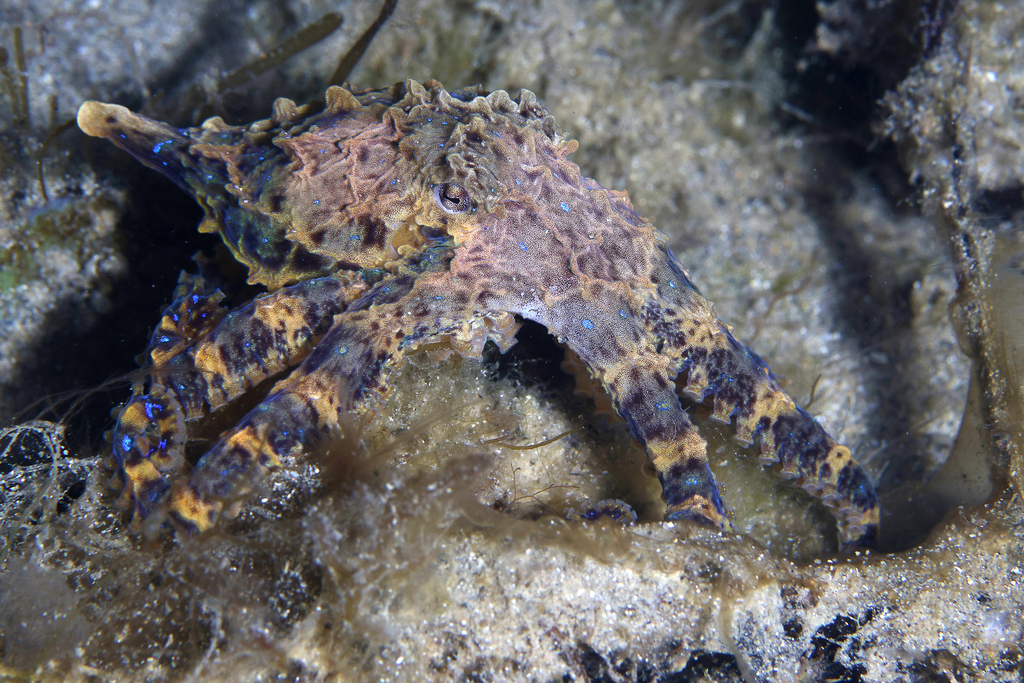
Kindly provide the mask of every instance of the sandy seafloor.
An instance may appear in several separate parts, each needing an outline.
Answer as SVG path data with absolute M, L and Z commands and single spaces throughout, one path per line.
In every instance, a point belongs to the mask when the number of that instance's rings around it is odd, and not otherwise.
M 644 457 L 622 424 L 605 422 L 559 370 L 561 352 L 540 327 L 526 327 L 513 351 L 439 366 L 415 356 L 394 377 L 395 397 L 367 430 L 273 480 L 260 499 L 220 533 L 197 539 L 131 533 L 102 454 L 110 410 L 128 397 L 128 374 L 193 251 L 213 251 L 215 239 L 195 234 L 199 211 L 169 182 L 65 123 L 87 98 L 115 102 L 180 126 L 217 114 L 236 124 L 265 117 L 275 96 L 306 101 L 320 96 L 340 57 L 373 19 L 378 5 L 364 2 L 7 2 L 0 13 L 0 360 L 0 417 L 22 427 L 0 440 L 0 680 L 1003 681 L 1024 680 L 1021 508 L 1006 478 L 1020 466 L 1024 198 L 1024 7 L 996 2 L 445 2 L 403 0 L 348 79 L 361 88 L 434 77 L 447 86 L 532 91 L 580 146 L 573 160 L 605 187 L 627 190 L 637 210 L 668 235 L 671 249 L 737 336 L 766 358 L 790 394 L 849 448 L 877 484 L 882 501 L 881 553 L 836 558 L 834 523 L 823 506 L 769 474 L 721 428 L 700 424 L 741 537 L 660 521 L 664 507 L 656 481 L 640 474 Z M 328 13 L 341 13 L 342 28 L 256 79 L 222 90 L 222 78 Z M 640 515 L 637 526 L 566 521 L 566 511 L 605 498 L 622 499 Z

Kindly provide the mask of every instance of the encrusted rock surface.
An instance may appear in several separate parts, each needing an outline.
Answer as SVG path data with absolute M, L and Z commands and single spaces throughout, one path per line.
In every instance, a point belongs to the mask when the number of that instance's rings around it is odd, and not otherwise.
M 961 513 L 918 545 L 891 555 L 828 560 L 829 516 L 758 470 L 744 451 L 702 423 L 740 528 L 765 545 L 681 525 L 661 524 L 657 486 L 638 472 L 642 458 L 621 426 L 590 418 L 591 405 L 557 377 L 558 351 L 525 337 L 512 358 L 434 368 L 423 360 L 404 367 L 395 400 L 363 437 L 314 457 L 309 479 L 274 482 L 276 495 L 247 511 L 225 537 L 155 542 L 128 533 L 98 457 L 56 466 L 54 471 L 90 472 L 73 500 L 44 487 L 48 469 L 1 457 L 6 480 L 39 494 L 38 503 L 5 500 L 0 606 L 0 675 L 81 681 L 96 675 L 125 680 L 789 680 L 1020 680 L 1024 572 L 1019 501 L 1004 495 L 987 507 Z M 845 132 L 804 106 L 808 93 L 794 92 L 794 47 L 783 40 L 788 20 L 759 4 L 455 3 L 403 1 L 350 79 L 363 86 L 435 77 L 447 85 L 533 90 L 581 145 L 575 160 L 603 185 L 628 190 L 637 208 L 671 237 L 674 251 L 727 322 L 760 353 L 881 483 L 889 547 L 903 549 L 957 502 L 956 472 L 1009 469 L 1015 452 L 977 427 L 991 422 L 992 383 L 985 384 L 960 435 L 953 486 L 922 488 L 954 448 L 970 375 L 945 310 L 958 289 L 947 239 L 957 232 L 933 205 L 928 220 L 903 203 L 916 195 L 889 179 L 895 167 L 856 161 Z M 172 286 L 103 319 L 105 292 L 172 281 L 189 255 L 142 239 L 150 214 L 125 208 L 175 195 L 170 185 L 138 186 L 137 169 L 67 131 L 56 139 L 61 175 L 50 172 L 46 201 L 32 175 L 34 147 L 84 99 L 113 100 L 185 125 L 194 116 L 262 117 L 274 96 L 317 97 L 340 54 L 372 19 L 377 6 L 364 3 L 248 3 L 153 7 L 128 1 L 88 8 L 46 2 L 16 3 L 1 11 L 0 40 L 14 74 L 13 25 L 22 27 L 31 117 L 3 119 L 4 145 L 21 156 L 12 177 L 28 191 L 4 193 L 11 235 L 24 235 L 31 217 L 69 206 L 89 219 L 65 271 L 107 328 L 131 318 L 139 343 L 108 370 L 127 373 Z M 1016 327 L 1003 299 L 1012 299 L 1021 184 L 1018 93 L 1024 67 L 1011 42 L 1024 10 L 994 2 L 959 3 L 926 57 L 888 100 L 887 132 L 896 139 L 907 174 L 927 198 L 943 195 L 954 165 L 967 163 L 996 220 L 998 282 L 982 338 Z M 343 28 L 250 84 L 217 95 L 222 77 L 329 10 L 344 14 Z M 19 273 L 19 287 L 56 293 L 4 313 L 0 339 L 9 340 L 18 320 L 44 317 L 64 291 L 42 267 Z M 565 508 L 604 497 L 623 498 L 641 513 L 639 527 L 561 521 Z M 34 372 L 22 353 L 3 355 L 12 368 L 30 368 L 0 399 L 6 415 Z M 195 218 L 179 202 L 162 211 L 183 218 L 172 240 L 193 240 Z M 36 349 L 41 334 L 21 325 L 18 349 Z M 539 449 L 517 450 L 572 430 L 580 430 Z M 132 267 L 140 252 L 165 269 Z M 932 502 L 936 508 L 917 523 L 914 510 Z M 1020 367 L 1002 374 L 1020 386 Z M 87 340 L 90 320 L 75 323 Z

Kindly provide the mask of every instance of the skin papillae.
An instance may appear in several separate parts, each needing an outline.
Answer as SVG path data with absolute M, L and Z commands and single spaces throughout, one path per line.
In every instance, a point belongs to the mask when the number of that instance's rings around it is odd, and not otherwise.
M 685 377 L 682 394 L 694 402 L 711 402 L 712 420 L 737 423 L 735 438 L 745 446 L 760 439 L 760 461 L 821 498 L 836 515 L 844 548 L 874 544 L 880 510 L 871 480 L 845 449 L 776 385 L 761 360 L 735 340 L 671 254 L 661 233 L 635 212 L 626 193 L 603 189 L 567 158 L 577 148 L 528 90 L 516 101 L 503 91 L 447 91 L 438 83 L 407 81 L 387 89 L 356 92 L 333 86 L 322 103 L 298 107 L 288 99 L 275 102 L 272 118 L 239 128 L 211 118 L 198 128 L 179 129 L 138 116 L 120 106 L 86 102 L 77 119 L 86 134 L 107 138 L 193 195 L 206 213 L 199 230 L 217 233 L 265 293 L 240 309 L 226 312 L 202 278 L 184 276 L 147 349 L 152 370 L 119 414 L 112 446 L 138 519 L 159 511 L 189 530 L 205 530 L 244 501 L 269 470 L 294 461 L 323 438 L 373 416 L 392 390 L 388 377 L 407 355 L 418 350 L 478 357 L 489 339 L 503 351 L 514 343 L 518 317 L 539 322 L 580 358 L 646 451 L 663 488 L 669 520 L 689 519 L 733 530 L 707 459 L 705 443 L 679 400 L 676 378 Z M 275 374 L 281 377 L 258 405 L 225 432 L 190 470 L 183 453 L 192 426 Z

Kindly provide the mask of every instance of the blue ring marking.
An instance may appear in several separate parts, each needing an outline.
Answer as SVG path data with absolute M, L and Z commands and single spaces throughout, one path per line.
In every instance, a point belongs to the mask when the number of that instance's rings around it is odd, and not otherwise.
M 131 436 L 126 434 L 122 438 L 121 446 L 125 452 L 129 452 L 131 450 L 132 440 Z
M 670 406 L 669 401 L 665 400 L 659 402 L 655 404 L 655 408 L 659 411 L 666 411 L 670 410 Z

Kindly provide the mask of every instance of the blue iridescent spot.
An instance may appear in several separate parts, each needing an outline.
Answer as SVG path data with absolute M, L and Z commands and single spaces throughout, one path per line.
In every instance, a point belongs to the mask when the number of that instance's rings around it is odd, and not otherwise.
M 394 185 L 398 182 L 397 179 L 393 179 L 390 184 L 393 185 Z
M 128 435 L 123 435 L 121 444 L 123 449 L 126 452 L 130 451 L 132 443 L 132 438 Z
M 439 295 L 435 296 L 434 295 L 434 300 L 442 300 L 443 298 L 443 296 Z
M 517 178 L 515 181 L 517 185 L 521 185 L 521 181 Z
M 621 309 L 620 309 L 619 313 L 620 317 L 624 319 L 628 319 L 628 316 L 625 310 Z
M 570 210 L 569 206 L 564 202 L 563 201 L 560 205 L 563 210 L 568 213 Z
M 656 403 L 655 406 L 658 411 L 669 411 L 670 407 L 669 401 L 667 400 Z
M 172 141 L 166 141 L 162 142 L 157 142 L 152 149 L 152 154 L 159 154 L 163 146 L 170 143 Z
M 592 321 L 588 319 L 585 318 L 581 320 L 581 323 L 583 327 L 589 330 L 593 330 L 594 329 L 594 325 Z
M 337 354 L 340 355 L 345 355 L 349 350 L 350 349 L 346 346 L 342 346 L 337 349 Z
M 126 135 L 122 133 L 121 135 L 120 133 L 120 138 L 125 139 L 126 139 Z
M 352 240 L 358 240 L 361 238 L 357 235 L 353 235 L 349 238 Z
M 699 486 L 700 482 L 699 478 L 695 475 L 691 474 L 685 480 L 685 485 L 693 487 Z
M 153 419 L 156 413 L 159 408 L 159 405 L 151 401 L 144 401 L 144 410 L 146 414 L 149 419 Z
M 676 289 L 676 285 L 674 281 L 669 281 L 669 286 L 674 289 Z
M 499 138 L 500 138 L 504 137 L 499 133 L 495 131 L 491 131 L 493 135 Z
M 521 249 L 525 252 L 528 250 L 526 245 L 525 242 L 521 241 L 520 241 L 519 245 Z
M 163 335 L 158 338 L 159 343 L 166 343 L 170 341 L 170 339 L 167 335 Z
M 318 199 L 316 199 L 313 201 L 314 205 L 318 205 L 320 204 L 320 200 Z

